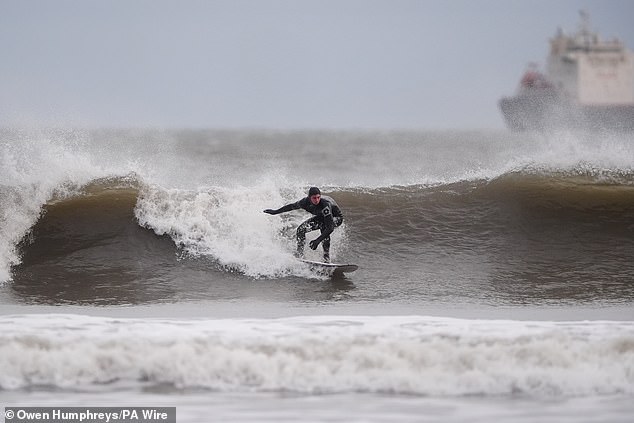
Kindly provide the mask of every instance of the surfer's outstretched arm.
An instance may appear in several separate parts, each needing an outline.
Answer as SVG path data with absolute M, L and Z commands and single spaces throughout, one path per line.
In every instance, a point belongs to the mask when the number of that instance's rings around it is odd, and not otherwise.
M 298 209 L 300 208 L 298 204 L 299 203 L 292 203 L 287 205 L 286 205 L 278 209 L 267 209 L 262 212 L 269 214 L 274 215 Z

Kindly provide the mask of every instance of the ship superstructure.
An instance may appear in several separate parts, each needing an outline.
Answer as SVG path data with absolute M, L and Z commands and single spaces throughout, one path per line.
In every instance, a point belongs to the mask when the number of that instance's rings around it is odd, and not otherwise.
M 588 14 L 581 12 L 582 22 L 577 32 L 573 35 L 566 35 L 560 29 L 550 41 L 550 53 L 547 59 L 546 74 L 540 72 L 536 65 L 531 65 L 521 80 L 517 95 L 500 99 L 500 107 L 508 126 L 515 130 L 540 130 L 565 127 L 583 129 L 634 130 L 634 55 L 619 39 L 602 40 L 599 35 L 591 30 Z

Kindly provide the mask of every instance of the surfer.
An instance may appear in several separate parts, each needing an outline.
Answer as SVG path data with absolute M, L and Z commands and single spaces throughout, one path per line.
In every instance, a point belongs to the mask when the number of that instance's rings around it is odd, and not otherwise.
M 275 210 L 271 209 L 264 210 L 264 213 L 274 215 L 302 208 L 315 216 L 303 222 L 297 229 L 296 235 L 297 239 L 297 249 L 296 256 L 302 258 L 304 254 L 305 239 L 307 232 L 319 229 L 321 233 L 319 237 L 309 243 L 309 247 L 315 251 L 321 242 L 324 252 L 323 259 L 327 264 L 330 260 L 330 236 L 334 229 L 342 224 L 343 220 L 343 215 L 337 203 L 330 197 L 321 195 L 320 189 L 316 187 L 311 187 L 308 192 L 308 196 L 294 203 L 289 204 Z

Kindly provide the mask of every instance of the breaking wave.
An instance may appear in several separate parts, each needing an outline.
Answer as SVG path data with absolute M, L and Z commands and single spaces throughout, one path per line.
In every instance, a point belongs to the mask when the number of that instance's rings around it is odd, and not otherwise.
M 256 277 L 276 277 L 300 272 L 292 258 L 294 229 L 306 216 L 298 212 L 274 217 L 262 214 L 261 209 L 280 206 L 303 197 L 309 183 L 301 178 L 289 179 L 286 166 L 274 167 L 281 154 L 298 155 L 293 161 L 304 161 L 318 143 L 340 142 L 337 153 L 350 161 L 333 162 L 333 173 L 323 177 L 307 164 L 306 172 L 314 176 L 309 184 L 319 184 L 341 204 L 347 219 L 333 239 L 333 255 L 349 249 L 351 236 L 368 244 L 379 240 L 396 252 L 400 247 L 434 239 L 435 233 L 485 244 L 503 231 L 513 234 L 581 224 L 592 233 L 614 234 L 617 239 L 631 239 L 634 228 L 634 171 L 630 143 L 623 140 L 578 140 L 567 137 L 535 147 L 536 140 L 524 140 L 498 158 L 493 147 L 508 149 L 508 134 L 491 134 L 470 140 L 461 135 L 442 134 L 404 135 L 319 133 L 228 135 L 231 143 L 205 141 L 191 135 L 174 134 L 155 151 L 149 148 L 157 135 L 114 133 L 92 143 L 86 134 L 24 135 L 4 132 L 0 152 L 2 179 L 0 186 L 0 281 L 7 281 L 23 266 L 72 253 L 77 258 L 91 247 L 91 257 L 82 263 L 87 267 L 100 268 L 125 254 L 140 254 L 144 247 L 170 257 L 180 253 L 212 260 L 219 268 Z M 261 163 L 257 147 L 263 136 L 268 144 L 271 163 Z M 184 172 L 183 163 L 196 160 L 200 152 L 210 155 Z M 418 163 L 427 153 L 438 159 Z M 210 160 L 215 168 L 208 172 L 203 165 Z M 55 242 L 55 249 L 45 248 L 47 242 Z M 302 148 L 288 149 L 301 140 Z M 472 155 L 456 153 L 468 148 Z M 174 243 L 166 247 L 166 236 Z M 245 160 L 251 166 L 239 166 Z
M 262 213 L 264 197 L 267 205 L 282 205 L 302 197 L 302 189 L 286 190 L 269 183 L 247 188 L 168 189 L 145 184 L 134 175 L 96 180 L 46 201 L 41 212 L 31 209 L 27 214 L 37 220 L 30 229 L 25 221 L 20 226 L 28 235 L 19 241 L 25 266 L 73 255 L 74 262 L 68 266 L 101 268 L 110 263 L 123 261 L 128 253 L 142 261 L 147 250 L 172 257 L 177 254 L 176 247 L 188 256 L 209 258 L 223 268 L 255 277 L 273 277 L 301 271 L 292 256 L 294 248 L 294 229 L 306 217 L 301 212 L 273 218 Z M 482 243 L 490 242 L 491 232 L 501 227 L 508 233 L 547 229 L 554 222 L 564 225 L 575 225 L 585 222 L 611 222 L 594 229 L 613 233 L 618 238 L 631 236 L 634 229 L 634 189 L 629 175 L 571 176 L 510 173 L 491 180 L 464 181 L 445 185 L 393 187 L 377 189 L 356 189 L 333 188 L 332 195 L 343 208 L 347 218 L 346 223 L 333 238 L 333 252 L 344 249 L 348 241 L 347 228 L 352 224 L 359 240 L 370 243 L 381 239 L 385 248 L 397 248 L 403 244 L 428 241 L 434 232 L 454 232 L 460 239 L 480 237 Z M 13 254 L 3 265 L 17 264 L 17 257 Z M 165 235 L 173 241 L 173 248 L 165 244 Z M 82 256 L 80 252 L 92 249 L 90 256 Z
M 226 392 L 241 391 L 279 391 L 309 393 L 372 392 L 441 396 L 486 395 L 525 395 L 541 397 L 559 397 L 634 393 L 634 327 L 631 322 L 560 322 L 475 321 L 421 317 L 338 317 L 334 316 L 302 317 L 267 320 L 229 319 L 196 321 L 119 319 L 63 315 L 24 315 L 0 317 L 0 389 L 27 389 L 34 386 L 46 386 L 65 389 L 104 389 L 135 386 L 170 385 L 177 389 L 200 388 Z

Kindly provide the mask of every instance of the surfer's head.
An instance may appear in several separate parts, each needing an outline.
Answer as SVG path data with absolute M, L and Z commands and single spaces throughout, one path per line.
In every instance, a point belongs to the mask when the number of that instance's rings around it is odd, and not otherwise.
M 319 188 L 315 187 L 311 187 L 309 190 L 308 195 L 312 204 L 315 205 L 319 204 L 321 197 L 321 193 Z

